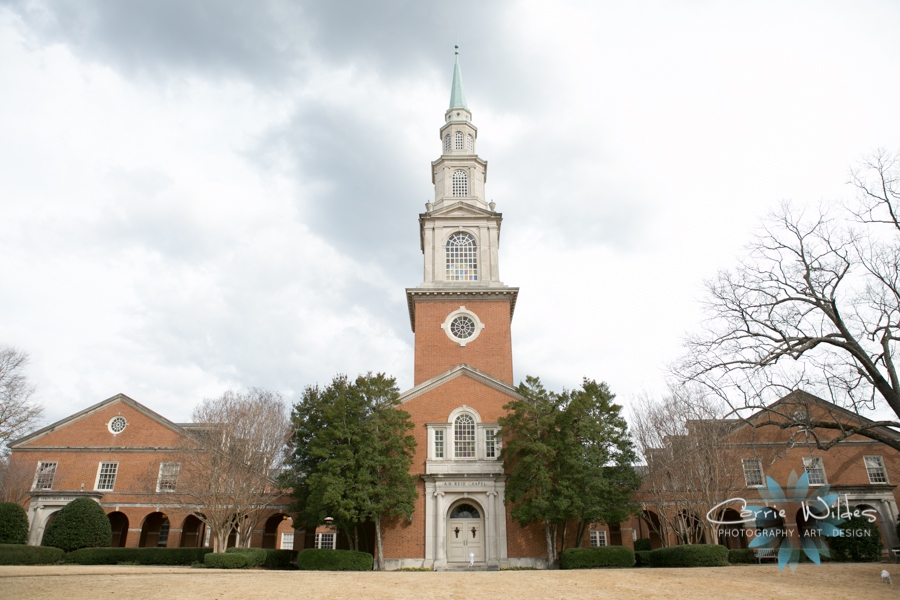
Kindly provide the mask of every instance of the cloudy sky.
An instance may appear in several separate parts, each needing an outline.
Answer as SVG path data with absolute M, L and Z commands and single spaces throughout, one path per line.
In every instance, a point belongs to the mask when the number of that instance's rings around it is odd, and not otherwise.
M 513 326 L 515 378 L 539 374 L 551 389 L 576 386 L 584 376 L 607 381 L 624 402 L 641 393 L 663 391 L 666 366 L 680 354 L 681 338 L 702 320 L 703 280 L 733 265 L 761 219 L 784 199 L 807 204 L 852 197 L 847 169 L 877 147 L 900 148 L 900 5 L 896 2 L 517 2 L 352 2 L 0 1 L 0 341 L 31 353 L 30 375 L 52 421 L 122 391 L 177 422 L 187 420 L 195 403 L 233 387 L 262 386 L 295 397 L 308 384 L 328 381 L 337 372 L 388 371 L 406 389 L 412 385 L 412 343 L 403 288 L 422 282 L 417 216 L 432 193 L 429 163 L 441 153 L 438 133 L 449 98 L 454 43 L 459 43 L 467 99 L 479 131 L 479 154 L 490 162 L 487 194 L 504 214 L 500 279 L 521 289 Z

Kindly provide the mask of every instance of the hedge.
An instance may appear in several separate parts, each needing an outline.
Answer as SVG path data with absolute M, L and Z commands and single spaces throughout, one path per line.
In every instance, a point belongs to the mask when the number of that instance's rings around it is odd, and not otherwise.
M 630 548 L 619 546 L 607 546 L 603 547 L 581 548 L 570 548 L 563 551 L 560 555 L 560 569 L 578 569 L 612 567 L 632 567 L 635 563 L 635 554 Z
M 11 502 L 2 502 L 0 505 L 0 544 L 26 544 L 29 527 L 27 513 L 19 504 Z
M 657 549 L 650 552 L 650 563 L 652 567 L 689 567 L 712 566 L 728 566 L 728 549 L 720 545 L 681 545 L 677 546 Z
M 196 562 L 203 562 L 205 555 L 213 551 L 209 548 L 87 548 L 68 553 L 65 557 L 66 562 L 87 565 L 106 565 L 124 563 L 135 563 L 145 565 L 190 565 Z
M 299 552 L 298 561 L 299 568 L 305 570 L 346 571 L 368 571 L 373 569 L 373 555 L 368 553 L 344 550 L 306 549 Z
M 63 559 L 64 551 L 58 548 L 41 546 L 30 546 L 18 544 L 0 544 L 0 565 L 21 565 L 44 564 L 54 564 L 59 562 Z
M 866 516 L 857 516 L 849 519 L 840 525 L 842 536 L 829 537 L 828 541 L 833 559 L 837 561 L 868 562 L 880 561 L 882 554 L 882 542 L 879 527 L 874 523 L 870 523 Z
M 85 548 L 109 547 L 112 540 L 112 533 L 109 519 L 99 504 L 89 498 L 81 497 L 74 500 L 62 508 L 55 516 L 47 528 L 43 541 L 44 545 L 60 548 L 67 552 Z
M 731 564 L 756 564 L 758 560 L 753 549 L 734 549 L 728 551 L 728 562 Z
M 242 553 L 209 553 L 204 558 L 204 563 L 207 567 L 225 569 L 233 569 L 246 568 L 248 564 L 246 555 Z
M 635 567 L 650 567 L 650 551 L 635 551 Z
M 235 553 L 244 555 L 247 560 L 247 566 L 252 567 L 260 567 L 270 569 L 288 569 L 292 567 L 292 563 L 296 559 L 298 552 L 293 550 L 282 550 L 255 548 L 228 548 L 225 553 Z
M 651 551 L 651 542 L 649 538 L 640 538 L 634 541 L 634 548 L 635 552 L 642 551 Z

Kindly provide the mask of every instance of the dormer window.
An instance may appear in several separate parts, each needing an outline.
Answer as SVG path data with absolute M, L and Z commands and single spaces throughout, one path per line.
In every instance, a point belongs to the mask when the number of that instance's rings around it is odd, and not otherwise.
M 447 134 L 444 139 L 444 152 L 446 153 L 450 152 L 451 148 L 451 138 L 450 134 Z
M 462 170 L 455 170 L 452 175 L 452 195 L 455 197 L 468 197 L 468 179 L 466 171 Z
M 472 135 L 468 135 L 467 138 L 467 149 L 470 153 L 474 151 L 474 139 Z
M 455 150 L 463 150 L 464 134 L 458 131 L 455 134 Z

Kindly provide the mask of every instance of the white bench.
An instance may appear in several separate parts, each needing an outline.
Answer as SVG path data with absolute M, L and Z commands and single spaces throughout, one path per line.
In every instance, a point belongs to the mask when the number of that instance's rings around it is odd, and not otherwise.
M 764 559 L 778 560 L 778 552 L 776 548 L 758 548 L 756 551 L 756 556 L 760 564 L 761 564 Z

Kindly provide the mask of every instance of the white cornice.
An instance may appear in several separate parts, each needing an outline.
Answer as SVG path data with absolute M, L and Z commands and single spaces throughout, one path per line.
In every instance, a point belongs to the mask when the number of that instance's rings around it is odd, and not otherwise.
M 415 302 L 420 301 L 442 301 L 449 300 L 470 301 L 505 300 L 510 302 L 510 320 L 513 317 L 519 289 L 515 287 L 509 287 L 501 284 L 492 287 L 482 282 L 478 282 L 470 287 L 465 287 L 472 284 L 446 284 L 442 286 L 407 288 L 406 292 L 412 332 L 415 332 Z

